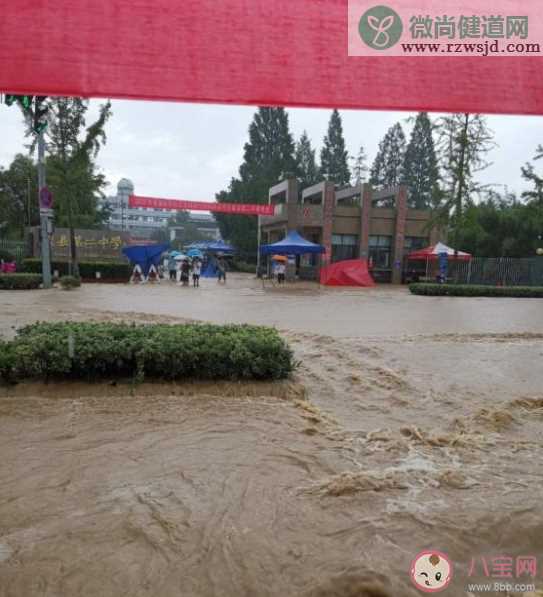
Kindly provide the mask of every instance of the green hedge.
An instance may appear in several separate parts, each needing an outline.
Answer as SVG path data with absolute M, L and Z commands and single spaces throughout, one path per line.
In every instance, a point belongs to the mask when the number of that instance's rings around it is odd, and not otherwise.
M 11 274 L 0 274 L 0 290 L 21 290 L 38 289 L 42 281 L 42 276 L 38 274 L 16 273 Z
M 62 276 L 59 280 L 61 287 L 66 290 L 70 290 L 75 288 L 79 288 L 81 285 L 81 280 L 79 277 L 71 276 Z
M 248 273 L 255 274 L 256 270 L 256 265 L 242 261 L 232 260 L 231 265 L 231 271 L 244 273 Z
M 214 380 L 263 380 L 286 378 L 294 368 L 293 354 L 287 344 L 273 328 L 245 325 L 139 325 L 103 323 L 38 323 L 20 329 L 15 339 L 0 345 L 0 380 L 7 382 L 30 380 L 69 379 L 100 380 L 121 378 L 167 380 L 199 379 Z
M 106 280 L 110 279 L 117 280 L 124 280 L 128 281 L 132 272 L 132 268 L 129 263 L 109 262 L 91 262 L 83 261 L 79 263 L 80 276 L 84 279 L 95 279 L 97 271 L 101 272 L 101 279 Z M 41 260 L 32 258 L 23 260 L 23 269 L 27 272 L 41 273 Z M 69 266 L 68 262 L 62 261 L 54 261 L 52 264 L 52 271 L 58 270 L 60 276 L 69 275 Z
M 438 284 L 414 283 L 409 285 L 410 292 L 417 295 L 440 296 L 488 297 L 508 297 L 531 298 L 543 298 L 543 287 L 502 286 L 470 285 Z

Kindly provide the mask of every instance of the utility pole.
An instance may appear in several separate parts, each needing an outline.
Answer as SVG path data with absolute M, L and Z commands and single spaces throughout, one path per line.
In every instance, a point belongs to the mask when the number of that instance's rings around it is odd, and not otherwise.
M 44 132 L 42 129 L 38 134 L 38 189 L 40 205 L 40 219 L 41 241 L 42 273 L 44 288 L 52 288 L 50 252 L 49 235 L 51 226 L 48 211 L 44 210 L 41 205 L 42 201 L 42 193 L 47 191 L 46 184 L 45 159 L 45 145 Z
M 42 273 L 43 287 L 48 289 L 52 287 L 49 237 L 52 227 L 52 197 L 46 186 L 45 173 L 45 146 L 44 131 L 47 126 L 47 118 L 48 108 L 46 102 L 47 96 L 15 95 L 6 94 L 3 101 L 9 106 L 16 104 L 20 106 L 31 129 L 37 135 L 38 149 L 38 198 L 40 213 L 41 245 Z M 28 220 L 30 225 L 30 214 L 29 203 L 27 199 Z M 29 194 L 29 180 L 27 190 Z

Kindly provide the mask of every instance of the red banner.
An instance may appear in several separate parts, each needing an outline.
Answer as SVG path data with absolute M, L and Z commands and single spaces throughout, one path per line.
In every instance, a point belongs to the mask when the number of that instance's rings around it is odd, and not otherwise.
M 134 208 L 140 207 L 145 208 L 154 208 L 172 210 L 181 210 L 204 211 L 233 214 L 246 215 L 274 215 L 274 205 L 250 204 L 201 202 L 173 199 L 166 199 L 151 197 L 136 196 L 132 195 L 129 199 L 129 207 Z
M 351 108 L 428 110 L 448 112 L 479 112 L 543 114 L 543 58 L 540 52 L 525 57 L 511 54 L 465 57 L 426 57 L 350 56 L 348 52 L 348 0 L 183 0 L 80 0 L 62 1 L 30 0 L 26 2 L 2 1 L 0 25 L 0 91 L 7 93 L 243 104 Z M 495 0 L 494 15 L 529 15 L 531 28 L 540 13 L 541 0 Z M 435 16 L 428 1 L 395 0 L 393 5 L 412 8 L 414 14 Z M 485 16 L 477 2 L 449 1 L 451 12 L 469 7 L 467 14 Z M 368 7 L 381 3 L 368 1 Z

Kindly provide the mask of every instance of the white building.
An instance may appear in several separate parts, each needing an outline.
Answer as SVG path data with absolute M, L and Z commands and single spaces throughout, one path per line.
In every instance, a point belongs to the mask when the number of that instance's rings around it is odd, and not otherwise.
M 129 197 L 135 193 L 134 184 L 128 179 L 122 178 L 117 185 L 117 194 L 104 199 L 101 204 L 107 204 L 112 211 L 108 224 L 110 229 L 129 232 L 134 236 L 145 238 L 150 238 L 155 230 L 167 228 L 169 220 L 175 215 L 176 210 L 168 210 L 152 208 L 129 208 L 128 203 Z M 191 213 L 191 222 L 197 224 L 198 230 L 211 239 L 220 239 L 220 234 L 216 221 L 211 214 L 203 213 Z M 175 232 L 173 228 L 170 232 L 170 237 L 175 239 Z

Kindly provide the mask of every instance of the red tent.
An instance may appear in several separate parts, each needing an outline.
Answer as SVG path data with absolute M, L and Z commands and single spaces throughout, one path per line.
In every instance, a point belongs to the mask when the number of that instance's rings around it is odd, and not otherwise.
M 436 245 L 432 245 L 423 249 L 409 253 L 407 258 L 410 260 L 416 260 L 437 261 L 440 254 L 445 253 L 448 255 L 448 259 L 462 261 L 468 261 L 472 258 L 472 254 L 460 251 L 454 252 L 456 250 L 442 243 L 437 243 Z
M 368 271 L 368 266 L 366 258 L 340 261 L 335 263 L 321 268 L 320 275 L 320 283 L 329 286 L 346 286 L 369 287 L 376 285 Z

